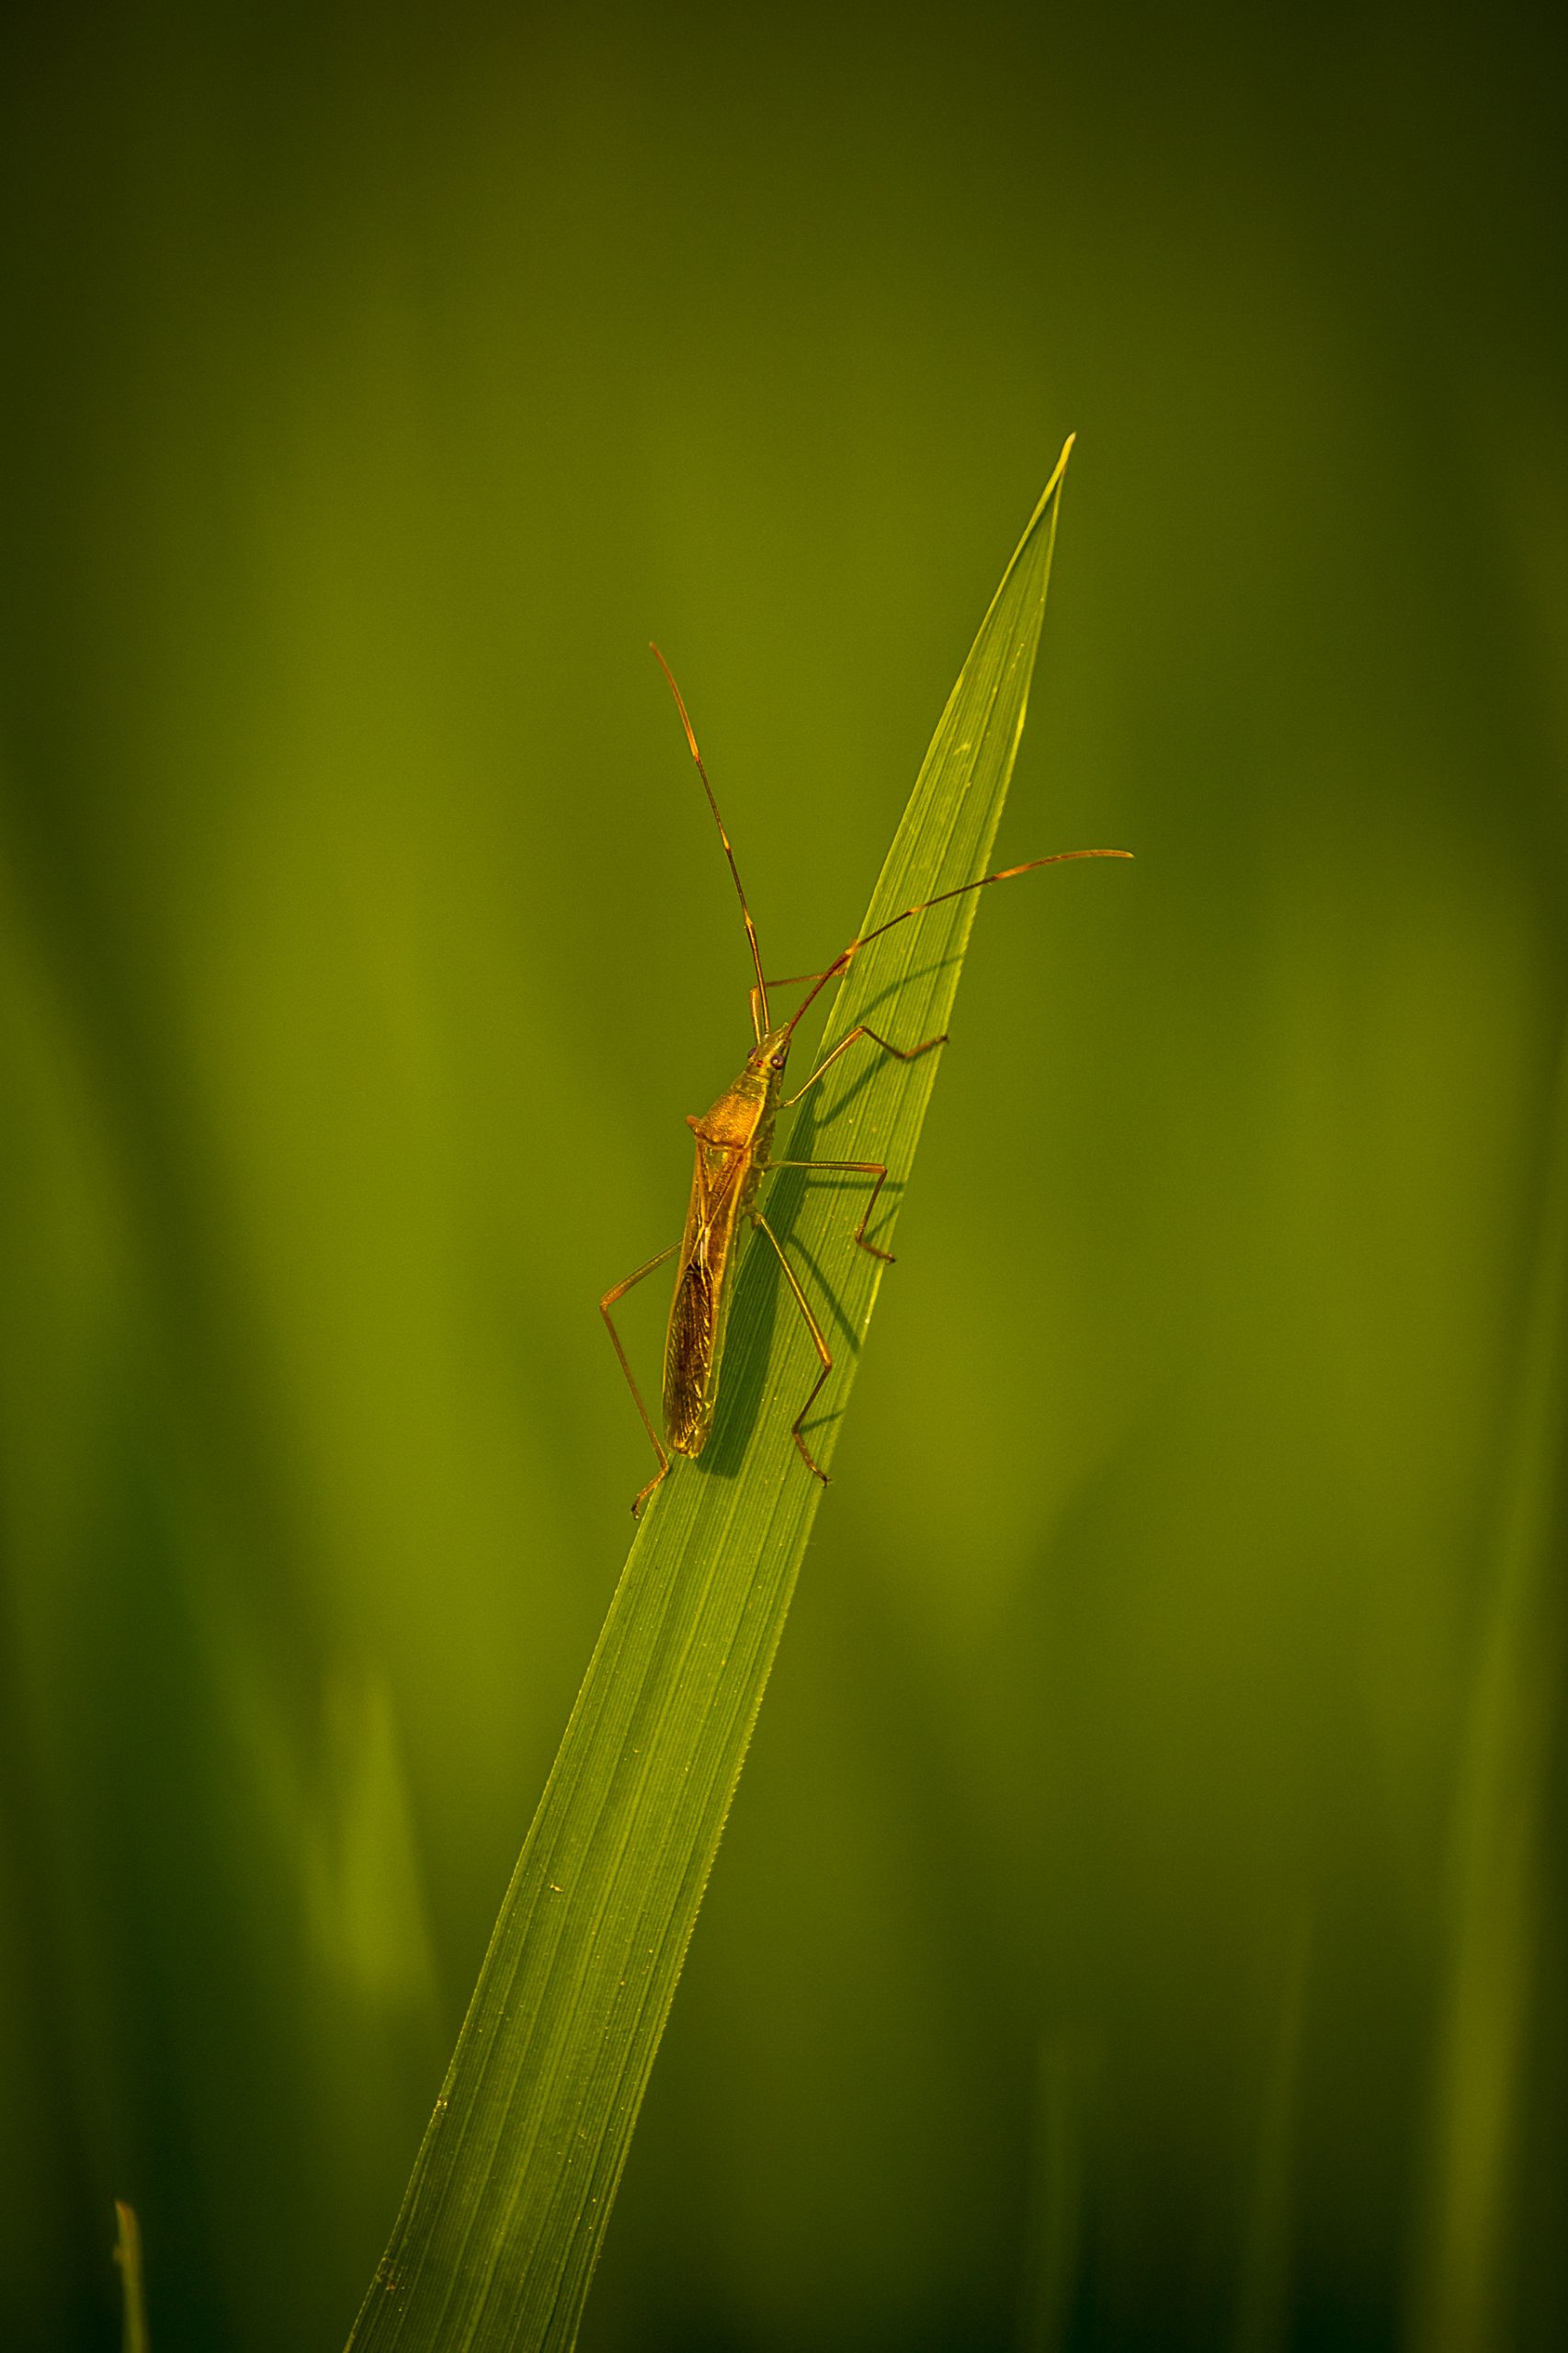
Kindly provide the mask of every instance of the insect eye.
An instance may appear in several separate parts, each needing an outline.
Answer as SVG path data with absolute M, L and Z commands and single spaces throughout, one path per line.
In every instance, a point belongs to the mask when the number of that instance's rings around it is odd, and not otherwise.
M 784 1054 L 780 1053 L 772 1057 L 771 1067 L 777 1071 L 782 1071 L 786 1063 L 786 1058 Z

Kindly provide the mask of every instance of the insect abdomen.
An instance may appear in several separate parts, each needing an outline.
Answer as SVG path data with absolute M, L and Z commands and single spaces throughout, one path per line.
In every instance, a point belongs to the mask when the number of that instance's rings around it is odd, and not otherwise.
M 778 1074 L 748 1066 L 702 1120 L 690 1121 L 698 1137 L 692 1188 L 665 1344 L 664 1406 L 666 1440 L 674 1450 L 690 1457 L 699 1454 L 710 1431 L 717 1395 L 736 1228 L 755 1199 L 777 1110 Z
M 674 1298 L 666 1340 L 664 1394 L 666 1438 L 672 1449 L 688 1457 L 699 1454 L 710 1429 L 717 1387 L 716 1291 L 706 1265 L 694 1259 L 683 1267 Z

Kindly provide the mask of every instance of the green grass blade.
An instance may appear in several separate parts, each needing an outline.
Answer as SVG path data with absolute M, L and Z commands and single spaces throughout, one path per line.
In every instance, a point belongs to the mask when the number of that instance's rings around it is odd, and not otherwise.
M 572 2346 L 650 2072 L 821 1496 L 789 1435 L 817 1367 L 809 1337 L 762 1236 L 748 1244 L 737 1273 L 718 1422 L 700 1462 L 678 1462 L 645 1514 L 514 1878 L 394 2233 L 350 2339 L 355 2353 L 521 2353 Z M 984 871 L 1017 753 L 1049 580 L 1065 449 L 983 625 L 928 751 L 862 928 Z M 883 1269 L 852 1241 L 865 1189 L 786 1171 L 773 1182 L 768 1213 L 820 1312 L 836 1365 L 809 1435 L 816 1457 L 827 1465 Z M 869 1047 L 846 1053 L 776 1141 L 777 1156 L 885 1161 L 892 1172 L 875 1238 L 886 1247 L 942 1054 L 902 1065 Z M 835 1039 L 866 1019 L 902 1043 L 946 1029 L 978 897 L 971 894 L 891 934 L 850 967 L 824 1033 Z
M 1510 2270 L 1533 2006 L 1544 1997 L 1539 1981 L 1546 1910 L 1552 1751 L 1561 1699 L 1562 1618 L 1560 1586 L 1564 1495 L 1562 1434 L 1568 1420 L 1568 1029 L 1559 1052 L 1553 1125 L 1517 1401 L 1510 1436 L 1493 1572 L 1483 1624 L 1452 1824 L 1449 1980 L 1438 2025 L 1436 2109 L 1426 2211 L 1419 2241 L 1410 2343 L 1421 2353 L 1482 2353 L 1513 2339 Z
M 150 2353 L 150 2340 L 146 2312 L 140 2224 L 134 2209 L 124 2201 L 116 2200 L 117 2234 L 115 2259 L 121 2275 L 122 2321 L 122 2353 Z

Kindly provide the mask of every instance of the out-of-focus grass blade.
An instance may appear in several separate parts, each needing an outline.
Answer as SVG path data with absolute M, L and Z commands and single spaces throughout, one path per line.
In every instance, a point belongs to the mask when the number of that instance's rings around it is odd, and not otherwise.
M 117 2237 L 114 2258 L 120 2271 L 123 2318 L 122 2334 L 122 2353 L 151 2353 L 146 2313 L 140 2226 L 134 2208 L 123 2201 L 116 2200 Z
M 1300 2136 L 1301 2053 L 1311 1958 L 1312 1921 L 1305 1907 L 1296 1922 L 1280 1974 L 1278 2017 L 1263 2097 L 1248 2214 L 1241 2247 L 1235 2317 L 1230 2353 L 1278 2353 L 1290 2343 L 1293 2237 L 1293 2158 Z
M 1421 2353 L 1487 2353 L 1514 2336 L 1507 2300 L 1507 2236 L 1520 2157 L 1519 2131 L 1542 1915 L 1551 1743 L 1561 1688 L 1564 1623 L 1558 1580 L 1563 1506 L 1562 1432 L 1568 1415 L 1568 1029 L 1560 1051 L 1554 1120 L 1524 1358 L 1506 1464 L 1497 1544 L 1457 1792 L 1451 1850 L 1449 1977 L 1438 2038 L 1437 2093 L 1428 2199 L 1413 2284 L 1411 2344 Z
M 756 1236 L 739 1266 L 715 1433 L 699 1462 L 677 1461 L 644 1517 L 514 1878 L 394 2232 L 352 2336 L 353 2353 L 518 2353 L 572 2346 L 645 2086 L 821 1496 L 790 1438 L 817 1366 L 809 1337 L 764 1238 Z M 982 627 L 930 746 L 862 928 L 985 871 L 1022 728 L 1049 578 L 1065 449 Z M 882 1271 L 853 1241 L 865 1180 L 781 1174 L 769 1192 L 769 1219 L 817 1303 L 836 1364 L 808 1436 L 827 1466 Z M 891 1172 L 874 1238 L 887 1247 L 941 1054 L 902 1064 L 869 1049 L 846 1055 L 802 1105 L 777 1156 L 885 1161 Z M 835 1039 L 866 1018 L 902 1043 L 946 1030 L 978 896 L 972 893 L 893 932 L 851 965 L 824 1033 Z

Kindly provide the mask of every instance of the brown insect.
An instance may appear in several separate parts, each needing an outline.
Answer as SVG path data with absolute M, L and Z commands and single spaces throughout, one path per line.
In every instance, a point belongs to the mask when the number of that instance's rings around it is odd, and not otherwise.
M 736 1240 L 743 1222 L 767 1237 L 812 1337 L 821 1369 L 790 1429 L 806 1468 L 825 1484 L 827 1478 L 806 1445 L 802 1426 L 833 1368 L 833 1358 L 801 1282 L 756 1201 L 763 1179 L 781 1168 L 805 1168 L 864 1176 L 872 1184 L 854 1240 L 871 1256 L 892 1264 L 893 1255 L 869 1239 L 866 1231 L 889 1171 L 882 1163 L 836 1160 L 774 1160 L 769 1152 L 778 1111 L 792 1108 L 842 1054 L 861 1040 L 908 1062 L 946 1042 L 947 1032 L 902 1048 L 862 1023 L 830 1048 L 800 1090 L 782 1096 L 783 1076 L 794 1031 L 818 994 L 869 943 L 908 918 L 975 890 L 1056 862 L 1131 856 L 1128 851 L 1098 849 L 1057 853 L 994 872 L 917 904 L 855 939 L 820 973 L 800 976 L 812 984 L 789 1021 L 773 1026 L 757 936 L 732 848 L 678 686 L 656 645 L 652 648 L 670 686 L 734 882 L 756 976 L 749 995 L 755 1043 L 739 1075 L 703 1116 L 687 1118 L 697 1140 L 692 1189 L 683 1235 L 605 1294 L 599 1307 L 660 1466 L 632 1503 L 634 1518 L 670 1471 L 670 1450 L 695 1459 L 710 1436 L 718 1392 Z M 663 1391 L 665 1442 L 659 1439 L 609 1311 L 623 1296 L 673 1256 L 679 1260 L 665 1342 Z

